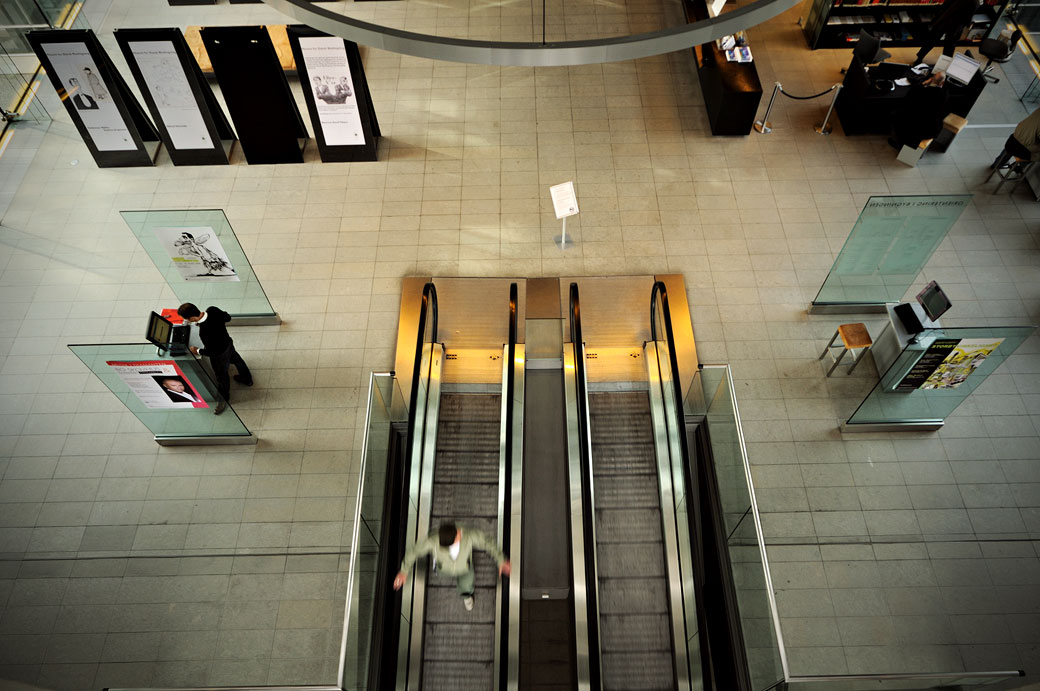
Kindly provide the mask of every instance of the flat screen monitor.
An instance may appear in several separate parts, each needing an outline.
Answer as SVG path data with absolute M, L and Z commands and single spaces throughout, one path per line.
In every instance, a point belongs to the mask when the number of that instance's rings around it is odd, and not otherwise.
M 166 349 L 170 344 L 173 331 L 173 326 L 171 322 L 153 311 L 150 315 L 145 338 L 150 342 L 158 347 Z
M 946 73 L 948 78 L 959 84 L 966 85 L 970 83 L 979 69 L 980 63 L 966 56 L 962 53 L 958 53 L 954 55 L 947 69 Z
M 854 48 L 854 55 L 865 65 L 875 64 L 892 56 L 887 52 L 881 48 L 881 41 L 876 37 L 865 30 L 861 29 L 857 42 Z
M 935 281 L 931 281 L 925 287 L 916 297 L 930 320 L 935 321 L 950 308 L 952 304 L 946 295 Z

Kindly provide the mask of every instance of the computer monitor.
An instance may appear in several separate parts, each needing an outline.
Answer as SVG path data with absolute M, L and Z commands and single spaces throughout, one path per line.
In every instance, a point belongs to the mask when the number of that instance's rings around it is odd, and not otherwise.
M 855 56 L 865 65 L 875 64 L 884 60 L 892 56 L 882 49 L 880 39 L 866 31 L 861 29 L 858 39 L 853 51 Z
M 146 340 L 160 348 L 165 349 L 169 348 L 173 334 L 173 324 L 168 320 L 153 311 L 149 318 L 146 334 Z
M 930 320 L 935 321 L 939 319 L 952 305 L 947 296 L 938 285 L 936 281 L 930 281 L 925 287 L 916 297 Z
M 962 53 L 957 53 L 953 57 L 946 71 L 947 78 L 957 83 L 964 85 L 968 85 L 972 80 L 979 69 L 980 63 L 966 56 Z

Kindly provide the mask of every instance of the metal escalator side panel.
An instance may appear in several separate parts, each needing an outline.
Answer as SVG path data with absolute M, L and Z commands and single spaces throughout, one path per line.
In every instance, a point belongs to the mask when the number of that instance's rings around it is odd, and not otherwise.
M 521 579 L 522 565 L 523 456 L 525 385 L 525 350 L 523 344 L 515 344 L 514 361 L 506 365 L 513 368 L 513 419 L 505 422 L 512 425 L 512 461 L 511 476 L 505 489 L 511 493 L 511 515 L 506 518 L 510 521 L 510 541 L 508 554 L 512 567 L 509 583 L 508 653 L 506 663 L 506 691 L 516 691 L 519 686 L 519 663 Z M 496 625 L 496 630 L 500 630 L 500 626 Z
M 430 361 L 428 385 L 423 406 L 418 406 L 418 410 L 425 410 L 421 434 L 416 434 L 412 444 L 413 459 L 419 458 L 419 463 L 413 462 L 409 498 L 412 505 L 409 515 L 409 529 L 407 535 L 413 543 L 429 532 L 430 526 L 434 463 L 436 448 L 440 401 L 440 391 L 444 361 L 444 349 L 441 344 L 435 343 L 424 349 L 424 361 L 428 350 Z M 408 660 L 407 669 L 399 670 L 397 684 L 398 691 L 418 691 L 421 683 L 421 677 L 427 570 L 427 559 L 418 559 L 414 567 L 414 576 L 408 580 L 412 587 L 404 589 L 410 602 L 410 610 L 405 610 L 403 601 L 402 611 L 410 611 L 409 627 L 402 627 L 401 639 L 398 660 Z M 420 385 L 420 399 L 425 393 Z
M 684 521 L 677 521 L 678 508 L 675 490 L 682 492 L 681 455 L 678 438 L 674 429 L 674 414 L 669 415 L 671 396 L 671 382 L 666 368 L 661 368 L 656 347 L 652 341 L 644 345 L 644 357 L 647 368 L 651 414 L 659 483 L 662 526 L 674 653 L 674 668 L 677 687 L 680 691 L 699 691 L 703 688 L 698 675 L 691 674 L 688 643 L 697 633 L 697 608 L 692 560 L 689 556 L 689 534 Z
M 564 359 L 564 383 L 567 437 L 567 448 L 570 496 L 571 535 L 573 574 L 573 590 L 575 621 L 575 638 L 577 685 L 579 691 L 591 690 L 589 646 L 599 644 L 589 640 L 584 537 L 584 510 L 581 488 L 582 461 L 580 447 L 580 435 L 586 432 L 579 429 L 575 355 L 574 344 L 567 343 L 563 345 Z

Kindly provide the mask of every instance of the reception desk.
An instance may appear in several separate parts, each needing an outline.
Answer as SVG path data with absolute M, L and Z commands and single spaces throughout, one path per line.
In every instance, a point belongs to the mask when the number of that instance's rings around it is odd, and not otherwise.
M 835 105 L 835 111 L 846 135 L 870 134 L 891 134 L 893 118 L 901 107 L 903 101 L 912 89 L 908 86 L 896 86 L 894 90 L 884 91 L 878 88 L 878 81 L 891 80 L 906 71 L 906 66 L 883 63 L 868 69 L 854 55 L 846 73 L 842 88 Z M 968 85 L 959 85 L 947 80 L 948 101 L 945 115 L 952 113 L 966 118 L 986 85 L 986 80 L 979 70 Z

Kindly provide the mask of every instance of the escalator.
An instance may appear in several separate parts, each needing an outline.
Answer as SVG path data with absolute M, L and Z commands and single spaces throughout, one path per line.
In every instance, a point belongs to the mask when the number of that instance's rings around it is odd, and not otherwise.
M 434 532 L 443 521 L 456 521 L 465 527 L 478 529 L 490 536 L 497 536 L 499 486 L 501 394 L 441 393 L 429 528 Z M 422 664 L 422 688 L 431 690 L 452 689 L 479 691 L 494 688 L 495 593 L 498 579 L 497 569 L 491 559 L 476 557 L 476 586 L 473 611 L 466 610 L 453 582 L 447 578 L 432 578 L 426 588 Z
M 603 690 L 626 689 L 633 691 L 675 688 L 672 639 L 669 627 L 669 603 L 662 529 L 661 504 L 648 395 L 646 391 L 589 392 L 589 407 L 599 599 L 602 683 Z
M 512 448 L 513 372 L 516 332 L 516 285 L 511 285 L 509 305 L 509 342 L 499 350 L 491 369 L 501 368 L 501 379 L 494 373 L 489 381 L 487 367 L 474 369 L 465 351 L 447 352 L 437 337 L 436 289 L 430 282 L 424 288 L 409 409 L 408 440 L 400 480 L 393 489 L 408 498 L 394 506 L 397 513 L 388 520 L 403 527 L 388 542 L 382 573 L 394 573 L 407 546 L 427 535 L 435 535 L 443 522 L 456 522 L 464 530 L 479 530 L 501 545 L 510 546 L 510 495 Z M 399 622 L 397 629 L 386 626 L 371 648 L 381 651 L 380 671 L 370 675 L 370 688 L 483 691 L 501 688 L 511 612 L 509 590 L 502 587 L 494 559 L 476 549 L 473 560 L 475 575 L 474 609 L 466 610 L 453 578 L 436 574 L 433 558 L 419 558 L 402 591 L 399 611 L 392 597 L 387 604 L 393 613 L 386 619 Z
M 644 375 L 637 380 L 611 379 L 615 369 L 609 368 L 591 385 L 585 365 L 589 356 L 581 332 L 581 314 L 577 283 L 571 285 L 571 345 L 574 362 L 574 401 L 568 403 L 577 411 L 581 472 L 581 511 L 572 513 L 572 522 L 583 526 L 583 555 L 575 551 L 575 563 L 584 563 L 584 583 L 575 574 L 575 588 L 585 587 L 587 597 L 576 605 L 577 638 L 587 638 L 587 678 L 591 689 L 747 691 L 750 687 L 735 594 L 721 532 L 724 527 L 704 420 L 686 419 L 665 286 L 658 280 L 651 293 L 651 337 L 643 346 Z

